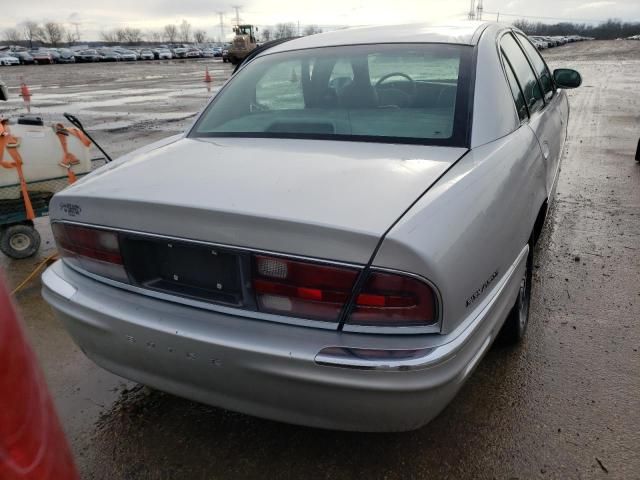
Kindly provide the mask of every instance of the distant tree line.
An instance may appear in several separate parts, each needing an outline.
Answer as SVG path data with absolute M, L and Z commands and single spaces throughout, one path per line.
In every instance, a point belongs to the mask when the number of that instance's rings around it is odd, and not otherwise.
M 610 19 L 597 25 L 593 25 L 582 23 L 574 23 L 566 22 L 551 24 L 536 22 L 521 19 L 513 22 L 513 25 L 529 35 L 541 35 L 545 36 L 568 35 L 577 35 L 605 40 L 608 39 L 625 38 L 631 36 L 640 34 L 640 22 L 623 22 L 614 19 Z
M 75 35 L 72 31 L 67 29 L 60 23 L 51 21 L 47 21 L 42 24 L 32 21 L 25 21 L 16 28 L 8 28 L 4 30 L 3 35 L 5 43 L 23 45 L 27 45 L 31 48 L 36 44 L 47 44 L 51 46 L 56 47 L 64 43 L 72 43 L 77 40 Z
M 128 27 L 118 28 L 108 31 L 101 32 L 101 40 L 107 43 L 116 44 L 114 43 L 131 45 L 138 44 L 145 42 L 155 43 L 164 42 L 172 44 L 177 42 L 184 43 L 189 43 L 194 42 L 199 44 L 211 41 L 204 30 L 193 30 L 191 24 L 184 19 L 179 25 L 169 24 L 165 25 L 161 31 L 150 31 L 144 32 L 140 29 Z
M 318 33 L 322 33 L 323 30 L 314 24 L 304 26 L 301 32 L 298 32 L 298 26 L 292 22 L 286 22 L 284 23 L 279 23 L 272 27 L 266 27 L 262 29 L 259 36 L 261 40 L 266 42 L 272 40 L 294 37 L 301 35 L 307 36 L 308 35 L 312 35 Z

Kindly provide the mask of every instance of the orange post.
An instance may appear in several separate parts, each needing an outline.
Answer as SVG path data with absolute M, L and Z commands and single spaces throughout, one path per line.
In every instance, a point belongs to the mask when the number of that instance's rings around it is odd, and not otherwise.
M 21 92 L 20 96 L 22 96 L 24 102 L 27 109 L 27 112 L 30 112 L 30 103 L 32 94 L 31 94 L 29 89 L 25 82 L 24 83 L 24 79 L 23 78 L 21 84 L 20 88 Z
M 206 67 L 205 76 L 204 82 L 209 83 L 210 83 L 213 81 L 212 77 L 209 72 L 208 67 Z

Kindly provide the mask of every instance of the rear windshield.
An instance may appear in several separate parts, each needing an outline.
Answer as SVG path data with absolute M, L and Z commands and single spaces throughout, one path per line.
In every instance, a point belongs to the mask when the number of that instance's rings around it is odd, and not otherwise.
M 468 125 L 468 108 L 471 47 L 458 45 L 428 44 L 382 44 L 317 48 L 263 55 L 250 62 L 235 75 L 202 114 L 190 133 L 190 137 L 230 137 L 318 138 L 461 146 L 466 144 Z

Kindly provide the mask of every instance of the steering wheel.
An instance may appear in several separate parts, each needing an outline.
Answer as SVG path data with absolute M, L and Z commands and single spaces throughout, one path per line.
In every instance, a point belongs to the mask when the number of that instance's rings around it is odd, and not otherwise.
M 375 85 L 375 87 L 379 87 L 383 82 L 390 78 L 397 76 L 402 77 L 406 79 L 411 83 L 413 91 L 414 89 L 415 91 L 415 81 L 408 75 L 404 73 L 400 72 L 391 72 L 379 78 Z
M 411 97 L 415 96 L 416 90 L 416 85 L 414 80 L 408 75 L 404 73 L 400 72 L 391 72 L 379 78 L 375 85 L 376 90 L 382 86 L 383 82 L 390 78 L 395 77 L 400 77 L 404 78 L 409 81 L 410 88 L 409 92 L 397 87 L 398 86 L 386 87 L 390 90 L 394 90 L 399 92 L 405 95 L 408 103 L 411 101 Z

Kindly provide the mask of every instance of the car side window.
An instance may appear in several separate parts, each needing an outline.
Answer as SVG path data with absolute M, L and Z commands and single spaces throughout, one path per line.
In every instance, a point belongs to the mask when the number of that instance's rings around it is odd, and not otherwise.
M 524 35 L 516 34 L 522 46 L 532 63 L 534 68 L 536 71 L 546 99 L 550 99 L 554 93 L 554 86 L 551 74 L 545 62 L 537 50 Z
M 511 66 L 505 57 L 503 60 L 505 70 L 510 88 L 515 102 L 516 108 L 520 121 L 522 121 L 526 119 L 528 115 L 525 99 Z
M 298 60 L 284 62 L 276 68 L 269 69 L 256 84 L 256 89 L 255 93 L 258 106 L 272 110 L 280 110 L 303 109 L 305 105 L 301 81 L 301 62 Z
M 544 102 L 542 93 L 536 76 L 522 50 L 514 38 L 509 34 L 505 34 L 501 40 L 501 46 L 504 54 L 512 67 L 516 77 L 523 91 L 530 114 L 536 112 L 544 107 Z

